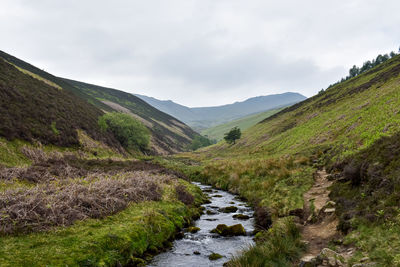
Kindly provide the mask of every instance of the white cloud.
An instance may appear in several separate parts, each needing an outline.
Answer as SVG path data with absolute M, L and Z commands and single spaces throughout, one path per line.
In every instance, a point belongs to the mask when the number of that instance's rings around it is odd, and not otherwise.
M 397 13 L 400 8 L 400 2 L 392 0 L 385 1 L 369 0 L 327 1 L 307 0 L 303 1 L 221 0 L 158 0 L 136 1 L 120 0 L 114 1 L 4 0 L 0 12 L 0 33 L 2 37 L 2 50 L 45 69 L 53 74 L 83 81 L 96 83 L 131 92 L 145 94 L 163 99 L 171 99 L 186 105 L 197 106 L 224 104 L 254 96 L 289 91 L 296 91 L 310 96 L 347 74 L 347 69 L 352 65 L 398 48 L 400 44 L 400 17 Z

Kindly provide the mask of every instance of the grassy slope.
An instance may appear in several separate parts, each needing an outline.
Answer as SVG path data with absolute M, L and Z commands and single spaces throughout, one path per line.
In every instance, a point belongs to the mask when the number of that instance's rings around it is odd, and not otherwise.
M 226 133 L 231 129 L 237 126 L 238 127 L 243 131 L 272 115 L 281 110 L 282 109 L 272 109 L 274 110 L 270 110 L 263 112 L 246 116 L 242 118 L 238 119 L 219 125 L 206 129 L 201 132 L 202 135 L 207 136 L 211 139 L 215 139 L 215 140 L 219 141 L 223 139 L 225 133 Z
M 20 71 L 12 65 L 0 59 L 0 119 L 2 122 L 0 126 L 0 135 L 10 140 L 19 139 L 30 141 L 36 140 L 44 144 L 52 144 L 62 146 L 72 146 L 80 144 L 76 129 L 81 129 L 88 133 L 91 137 L 97 140 L 102 141 L 115 148 L 119 148 L 118 143 L 112 135 L 106 132 L 102 132 L 97 123 L 97 118 L 103 114 L 100 110 L 66 90 L 60 90 L 51 85 Z
M 245 131 L 241 140 L 235 145 L 231 146 L 223 142 L 191 154 L 181 155 L 181 158 L 189 157 L 202 162 L 203 167 L 184 167 L 195 168 L 194 176 L 201 177 L 218 186 L 239 193 L 259 205 L 268 207 L 274 216 L 288 216 L 289 211 L 303 206 L 302 194 L 313 184 L 313 173 L 317 167 L 334 165 L 356 156 L 381 140 L 400 132 L 400 55 L 363 74 L 335 86 L 320 94 L 279 112 Z M 387 265 L 394 264 L 400 250 L 391 250 L 389 242 L 380 242 L 376 234 L 365 240 L 359 234 L 358 246 L 361 251 L 370 255 L 372 259 Z M 400 233 L 394 229 L 392 233 L 392 240 L 400 240 Z M 376 253 L 379 245 L 381 251 L 393 251 L 392 255 Z M 345 183 L 341 191 L 351 190 L 351 185 Z M 373 226 L 369 223 L 361 225 L 370 231 Z M 400 205 L 399 200 L 392 200 L 391 204 Z M 361 183 L 360 187 L 365 188 L 366 184 Z M 396 225 L 394 218 L 391 223 Z M 380 231 L 385 231 L 381 226 Z M 368 239 L 369 245 L 365 245 Z M 385 177 L 379 176 L 381 180 Z

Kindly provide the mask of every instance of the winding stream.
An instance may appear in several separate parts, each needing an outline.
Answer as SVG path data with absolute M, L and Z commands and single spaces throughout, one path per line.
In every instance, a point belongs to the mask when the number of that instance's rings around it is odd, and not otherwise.
M 188 267 L 221 266 L 233 256 L 253 243 L 251 233 L 254 229 L 253 210 L 233 195 L 225 191 L 213 189 L 211 186 L 203 185 L 199 183 L 194 183 L 210 196 L 211 203 L 202 205 L 205 207 L 204 214 L 194 224 L 201 229 L 196 233 L 185 232 L 184 238 L 179 240 L 174 241 L 172 249 L 168 251 L 155 256 L 153 260 L 148 266 L 151 267 L 167 267 L 171 266 Z M 236 224 L 242 224 L 247 234 L 246 236 L 223 237 L 209 232 L 219 224 L 225 224 L 229 226 Z M 219 208 L 227 207 L 234 206 L 239 209 L 233 213 L 226 213 L 218 212 Z M 235 214 L 243 214 L 252 217 L 247 220 L 240 220 L 232 217 Z M 213 261 L 209 260 L 208 256 L 213 253 L 218 253 L 224 257 Z

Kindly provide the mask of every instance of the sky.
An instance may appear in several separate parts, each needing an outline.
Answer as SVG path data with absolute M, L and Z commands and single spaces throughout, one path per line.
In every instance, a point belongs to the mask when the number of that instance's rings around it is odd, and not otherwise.
M 379 54 L 398 50 L 400 45 L 400 0 L 339 0 L 335 1 L 317 0 L 283 0 L 279 1 L 261 0 L 71 0 L 0 0 L 0 49 L 55 75 L 165 100 L 169 99 L 187 106 L 212 106 L 241 101 L 254 96 L 291 92 L 298 92 L 309 97 L 348 74 L 349 68 L 355 64 L 360 66 L 364 61 L 374 58 Z

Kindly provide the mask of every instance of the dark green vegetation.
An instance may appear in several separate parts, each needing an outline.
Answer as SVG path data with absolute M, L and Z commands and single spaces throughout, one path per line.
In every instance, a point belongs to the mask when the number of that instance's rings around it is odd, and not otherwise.
M 247 129 L 270 116 L 281 110 L 282 109 L 274 109 L 263 112 L 247 116 L 222 124 L 206 129 L 201 131 L 201 134 L 211 139 L 215 139 L 215 140 L 219 141 L 223 139 L 224 134 L 234 127 L 238 127 L 243 131 Z
M 106 112 L 119 112 L 126 113 L 141 121 L 151 131 L 150 154 L 166 154 L 182 151 L 188 147 L 197 134 L 182 122 L 154 108 L 142 100 L 130 94 L 117 90 L 65 79 L 54 76 L 12 56 L 0 51 L 1 65 L 1 111 L 0 119 L 5 122 L 1 124 L 0 135 L 10 140 L 16 138 L 30 141 L 34 139 L 44 144 L 52 144 L 66 146 L 74 146 L 79 145 L 77 130 L 82 130 L 92 138 L 107 144 L 115 149 L 120 150 L 121 146 L 110 132 L 102 132 L 97 122 L 99 117 Z
M 241 139 L 233 145 L 222 142 L 189 154 L 182 154 L 173 161 L 164 160 L 164 164 L 176 169 L 181 169 L 193 178 L 239 194 L 255 206 L 255 216 L 260 229 L 267 229 L 272 222 L 272 230 L 282 217 L 286 217 L 303 207 L 303 195 L 314 183 L 313 175 L 317 169 L 325 168 L 331 172 L 330 179 L 334 180 L 331 197 L 338 203 L 336 214 L 340 220 L 339 229 L 344 237 L 344 245 L 356 246 L 357 250 L 350 262 L 356 262 L 364 256 L 369 256 L 371 260 L 385 266 L 395 266 L 399 263 L 400 253 L 399 242 L 400 238 L 399 215 L 400 198 L 398 194 L 399 177 L 398 145 L 400 126 L 400 56 L 394 56 L 371 69 L 329 88 L 315 96 L 282 110 L 243 132 Z M 279 262 L 278 266 L 287 266 L 301 255 L 301 247 L 296 234 L 283 236 L 283 243 L 267 238 L 261 239 L 254 248 L 244 254 L 242 258 L 235 260 L 236 266 L 271 266 L 271 262 L 260 259 L 261 255 L 269 255 L 268 252 L 281 251 L 283 259 L 272 253 L 270 259 L 277 258 Z M 290 229 L 290 222 L 284 219 L 282 229 Z
M 226 105 L 211 107 L 203 107 L 191 108 L 177 104 L 169 100 L 167 101 L 162 101 L 154 98 L 141 95 L 135 95 L 137 96 L 158 109 L 179 119 L 198 131 L 202 131 L 208 128 L 213 127 L 240 118 L 253 114 L 290 105 L 306 99 L 301 94 L 288 92 L 288 93 L 273 95 L 261 96 L 250 98 L 244 101 Z
M 194 150 L 193 151 L 203 147 L 209 146 L 216 143 L 215 141 L 212 141 L 206 137 L 199 135 L 197 136 L 195 136 L 190 146 L 190 150 Z
M 355 64 L 349 71 L 349 75 L 344 78 L 342 78 L 340 82 L 342 82 L 352 78 L 358 75 L 368 71 L 373 68 L 385 62 L 391 58 L 395 57 L 397 54 L 393 51 L 388 54 L 384 54 L 384 55 L 379 54 L 376 58 L 371 61 L 369 60 L 363 63 L 362 67 L 357 67 Z M 332 87 L 332 86 L 338 84 L 336 83 L 332 85 L 327 88 Z M 400 53 L 400 48 L 399 51 Z
M 234 127 L 228 132 L 224 134 L 224 140 L 229 144 L 236 144 L 236 140 L 240 139 L 241 136 L 241 132 L 240 128 L 236 127 Z
M 128 149 L 134 149 L 139 150 L 145 152 L 148 148 L 150 140 L 150 131 L 139 121 L 131 116 L 130 115 L 116 112 L 112 112 L 104 115 L 99 118 L 99 124 L 102 130 L 105 131 L 110 130 L 118 141 L 122 144 L 122 146 Z

